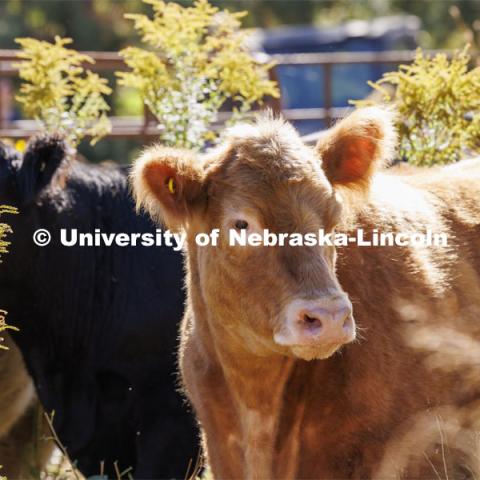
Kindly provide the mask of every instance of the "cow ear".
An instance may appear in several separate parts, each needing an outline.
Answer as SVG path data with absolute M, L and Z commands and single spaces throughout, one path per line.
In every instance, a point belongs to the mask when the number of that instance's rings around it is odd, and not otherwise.
M 6 143 L 0 142 L 0 178 L 10 176 L 15 170 L 20 162 L 20 153 L 12 147 Z
M 322 136 L 315 148 L 321 160 L 323 169 L 328 179 L 333 186 L 343 186 L 363 190 L 367 190 L 371 177 L 375 171 L 390 160 L 393 154 L 396 142 L 396 133 L 393 124 L 393 113 L 385 108 L 370 107 L 357 110 L 336 125 Z
M 172 230 L 177 230 L 188 223 L 194 213 L 205 204 L 206 194 L 204 169 L 198 157 L 193 153 L 188 151 L 156 146 L 144 152 L 142 156 L 135 161 L 131 175 L 131 182 L 137 206 L 137 210 L 143 208 L 157 221 L 163 223 Z
M 22 163 L 18 173 L 18 185 L 22 202 L 24 204 L 32 203 L 37 197 L 52 181 L 64 165 L 68 164 L 69 152 L 67 144 L 61 136 L 39 136 L 32 139 L 28 144 L 24 154 Z
M 19 159 L 19 152 L 12 147 L 6 143 L 0 141 L 0 164 L 12 163 Z

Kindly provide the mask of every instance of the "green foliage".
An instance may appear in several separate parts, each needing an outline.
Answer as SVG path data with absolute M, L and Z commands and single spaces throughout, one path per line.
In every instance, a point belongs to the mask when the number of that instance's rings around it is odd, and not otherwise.
M 249 53 L 245 46 L 246 33 L 240 29 L 243 13 L 233 13 L 221 11 L 204 0 L 198 0 L 190 7 L 184 7 L 174 2 L 167 3 L 160 0 L 143 0 L 153 8 L 153 20 L 144 14 L 131 14 L 126 17 L 133 20 L 135 28 L 149 49 L 129 47 L 120 52 L 131 71 L 117 73 L 121 85 L 137 88 L 145 103 L 161 124 L 160 136 L 163 143 L 190 148 L 201 148 L 207 140 L 216 137 L 211 128 L 221 106 L 228 100 L 234 100 L 234 120 L 238 119 L 251 109 L 254 103 L 259 102 L 267 95 L 278 97 L 279 93 L 275 83 L 268 79 L 268 70 L 272 65 L 262 65 Z
M 0 223 L 0 255 L 8 253 L 8 247 L 11 243 L 5 240 L 7 233 L 11 233 L 11 229 L 9 225 L 5 223 Z M 8 329 L 13 329 L 15 328 L 6 324 L 6 318 L 7 312 L 0 309 L 0 333 Z M 14 214 L 18 213 L 15 208 L 3 205 L 0 205 L 0 216 L 4 214 Z M 0 336 L 0 349 L 4 349 L 5 347 L 1 345 L 2 339 Z
M 103 136 L 109 133 L 111 128 L 107 115 L 109 107 L 103 96 L 111 93 L 106 80 L 81 66 L 86 63 L 94 63 L 93 59 L 64 46 L 73 42 L 67 38 L 63 39 L 57 36 L 53 44 L 29 38 L 17 39 L 22 49 L 18 57 L 24 60 L 18 65 L 20 77 L 23 81 L 17 100 L 21 103 L 26 114 L 41 121 L 45 130 L 49 133 L 58 132 L 62 133 L 72 146 L 76 147 L 84 136 L 92 136 L 92 145 Z
M 380 95 L 382 101 L 394 104 L 399 116 L 397 125 L 400 138 L 400 151 L 412 164 L 419 165 L 442 164 L 457 161 L 465 154 L 480 153 L 480 68 L 469 70 L 470 57 L 466 48 L 449 59 L 445 54 L 438 54 L 433 57 L 424 54 L 418 49 L 414 62 L 410 65 L 401 65 L 397 71 L 387 73 L 376 83 L 369 83 Z M 386 88 L 386 84 L 394 85 L 395 89 L 393 93 Z M 368 101 L 352 102 L 358 104 L 372 103 Z

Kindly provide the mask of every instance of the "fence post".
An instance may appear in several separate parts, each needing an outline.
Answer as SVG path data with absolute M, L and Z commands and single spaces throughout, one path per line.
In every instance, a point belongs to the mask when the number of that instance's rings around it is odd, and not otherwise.
M 8 96 L 9 96 L 9 80 L 5 78 L 0 78 L 0 129 L 5 128 L 9 119 L 9 104 L 10 104 Z
M 332 125 L 332 109 L 333 105 L 332 82 L 332 63 L 324 63 L 324 77 L 323 94 L 324 100 L 325 118 L 324 116 L 325 123 L 325 127 L 328 128 Z
M 281 97 L 276 98 L 270 96 L 265 98 L 265 106 L 271 109 L 276 115 L 280 115 L 282 111 Z M 277 65 L 274 65 L 268 72 L 269 80 L 273 81 L 277 84 L 279 89 L 281 88 L 278 76 Z

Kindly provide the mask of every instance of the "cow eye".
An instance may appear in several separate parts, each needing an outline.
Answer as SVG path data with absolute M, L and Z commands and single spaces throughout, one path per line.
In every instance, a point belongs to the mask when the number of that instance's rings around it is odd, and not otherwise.
M 244 230 L 248 228 L 248 222 L 247 222 L 244 220 L 237 220 L 235 223 L 235 228 L 239 230 Z

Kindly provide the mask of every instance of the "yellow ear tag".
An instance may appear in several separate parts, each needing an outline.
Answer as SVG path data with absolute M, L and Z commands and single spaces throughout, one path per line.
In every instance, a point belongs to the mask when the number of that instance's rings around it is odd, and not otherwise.
M 169 192 L 173 195 L 176 191 L 176 187 L 174 178 L 172 177 L 170 177 L 167 183 Z

